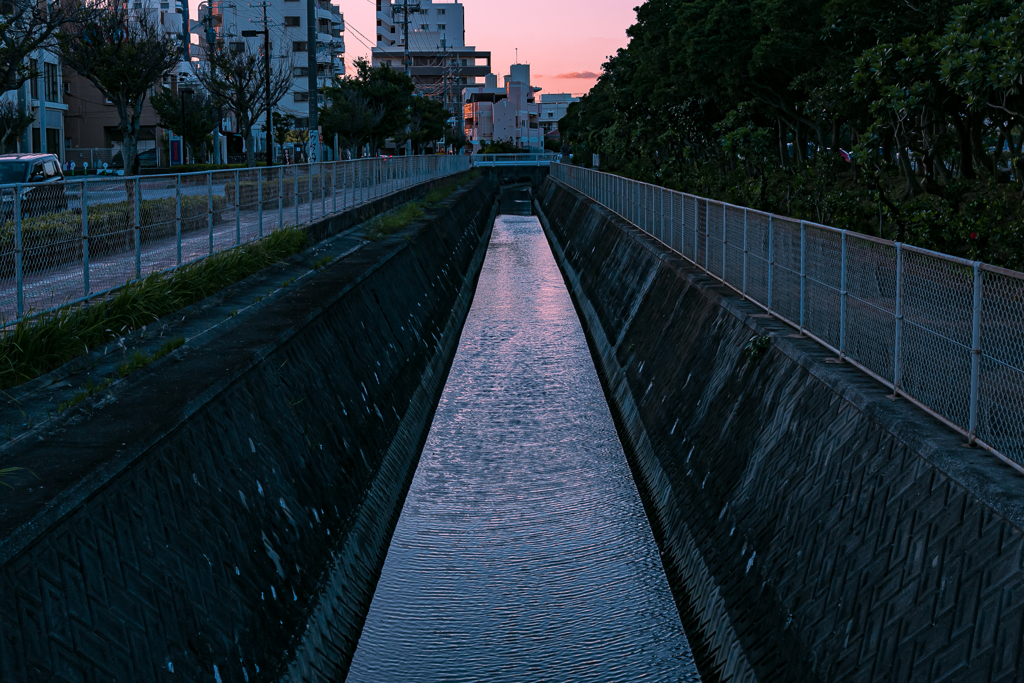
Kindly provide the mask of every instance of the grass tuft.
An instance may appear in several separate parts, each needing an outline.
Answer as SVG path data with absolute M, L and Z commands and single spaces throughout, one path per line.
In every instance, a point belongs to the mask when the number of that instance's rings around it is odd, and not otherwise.
M 260 241 L 217 254 L 168 274 L 156 274 L 127 285 L 114 296 L 89 306 L 63 308 L 41 317 L 23 320 L 0 339 L 0 391 L 24 383 L 53 370 L 91 349 L 204 299 L 210 295 L 300 251 L 306 246 L 306 233 L 298 229 L 286 229 L 274 233 Z
M 113 379 L 108 378 L 99 384 L 94 384 L 90 377 L 83 389 L 75 394 L 68 401 L 62 402 L 58 405 L 57 411 L 62 412 L 78 404 L 104 390 L 113 383 Z

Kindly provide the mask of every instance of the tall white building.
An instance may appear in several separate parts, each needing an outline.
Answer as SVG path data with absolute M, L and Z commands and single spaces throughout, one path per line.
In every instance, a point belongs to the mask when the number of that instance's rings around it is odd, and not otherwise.
M 421 0 L 411 4 L 419 7 L 416 11 L 410 9 L 408 17 L 408 30 L 412 78 L 419 94 L 444 101 L 454 113 L 458 111 L 463 89 L 476 84 L 478 79 L 491 73 L 491 53 L 465 45 L 465 7 L 456 1 Z M 377 10 L 376 45 L 372 51 L 372 66 L 386 65 L 399 70 L 405 69 L 405 0 L 376 0 Z
M 271 52 L 274 59 L 288 61 L 294 78 L 291 90 L 275 107 L 276 112 L 296 116 L 296 129 L 305 129 L 308 125 L 310 92 L 309 81 L 308 50 L 316 50 L 317 69 L 316 76 L 318 90 L 322 89 L 345 74 L 344 16 L 339 7 L 328 0 L 316 0 L 316 46 L 309 46 L 307 38 L 307 6 L 305 0 L 268 0 L 267 17 L 270 33 Z M 217 37 L 229 49 L 245 49 L 246 43 L 253 50 L 263 50 L 263 36 L 243 37 L 243 31 L 263 30 L 262 7 L 256 3 L 240 2 L 236 0 L 211 0 L 200 5 L 195 20 L 191 24 L 191 33 L 196 36 L 201 49 L 193 51 L 193 59 L 201 58 L 207 38 L 207 31 L 212 29 Z M 228 145 L 230 154 L 240 153 L 241 140 L 230 139 Z M 257 152 L 264 152 L 265 137 L 257 133 Z M 259 132 L 265 123 L 261 120 L 254 129 Z
M 563 93 L 541 94 L 541 110 L 539 124 L 545 137 L 559 137 L 559 122 L 565 115 L 570 104 L 579 102 L 579 98 Z

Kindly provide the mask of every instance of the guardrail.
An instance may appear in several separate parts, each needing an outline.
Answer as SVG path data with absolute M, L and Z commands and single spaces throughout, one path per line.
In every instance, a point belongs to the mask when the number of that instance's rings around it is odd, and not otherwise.
M 1024 274 L 907 245 L 694 196 L 584 168 L 553 163 L 552 176 L 602 204 L 772 314 L 811 337 L 950 426 L 1024 471 L 1024 308 Z
M 557 162 L 561 155 L 553 153 L 545 153 L 541 154 L 472 154 L 472 162 L 475 167 L 533 166 L 543 166 Z
M 29 316 L 100 296 L 150 274 L 167 271 L 242 244 L 285 227 L 303 225 L 421 183 L 470 169 L 470 160 L 463 156 L 410 156 L 157 176 L 123 177 L 91 177 L 52 183 L 0 185 L 0 329 Z

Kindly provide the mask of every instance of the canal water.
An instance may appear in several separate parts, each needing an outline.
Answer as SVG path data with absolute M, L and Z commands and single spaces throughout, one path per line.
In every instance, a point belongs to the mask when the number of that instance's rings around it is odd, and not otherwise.
M 653 537 L 615 429 L 577 315 L 539 223 L 535 217 L 499 216 L 494 228 L 475 298 L 413 482 L 396 529 L 348 678 L 351 683 L 425 682 L 626 681 L 699 681 Z

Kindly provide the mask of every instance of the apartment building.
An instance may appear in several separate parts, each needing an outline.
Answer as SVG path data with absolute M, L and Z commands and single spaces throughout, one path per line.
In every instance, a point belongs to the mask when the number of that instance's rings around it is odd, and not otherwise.
M 308 50 L 315 49 L 317 66 L 316 75 L 317 89 L 321 90 L 345 74 L 344 16 L 339 7 L 328 0 L 317 0 L 315 9 L 316 45 L 308 45 L 306 0 L 268 0 L 267 15 L 269 25 L 272 59 L 286 61 L 293 74 L 292 89 L 275 107 L 276 112 L 296 116 L 296 128 L 307 128 L 310 102 Z M 263 30 L 262 7 L 254 3 L 241 3 L 230 0 L 211 0 L 200 5 L 196 21 L 191 22 L 191 29 L 199 48 L 194 51 L 193 60 L 198 60 L 205 51 L 208 31 L 213 33 L 216 39 L 229 49 L 244 50 L 247 43 L 252 50 L 263 50 L 263 36 L 245 37 L 243 31 Z M 243 142 L 237 134 L 237 126 L 229 115 L 222 127 L 229 155 L 242 154 Z M 265 137 L 257 134 L 257 153 L 265 152 Z M 261 119 L 255 130 L 261 130 L 265 122 Z
M 540 126 L 541 114 L 541 104 L 536 101 L 536 94 L 541 89 L 530 84 L 530 65 L 515 64 L 510 67 L 510 74 L 504 77 L 504 86 L 498 87 L 496 75 L 486 75 L 484 84 L 466 88 L 464 107 L 465 133 L 475 152 L 479 151 L 483 145 L 495 141 L 508 141 L 525 152 L 542 152 L 544 148 L 544 136 Z
M 0 96 L 15 102 L 21 111 L 33 116 L 34 122 L 18 136 L 10 136 L 5 152 L 50 152 L 64 159 L 64 146 L 65 114 L 68 108 L 64 101 L 64 90 L 61 65 L 57 56 L 44 50 L 39 50 L 30 58 L 36 61 L 39 76 L 26 83 L 17 90 L 7 92 Z
M 579 102 L 579 98 L 565 93 L 541 94 L 541 110 L 539 124 L 545 139 L 556 139 L 560 138 L 558 123 L 565 115 L 570 104 Z
M 453 112 L 459 111 L 463 88 L 475 86 L 479 79 L 491 73 L 491 53 L 465 45 L 465 9 L 462 3 L 421 0 L 408 9 L 409 47 L 411 63 L 411 74 L 418 94 L 447 102 Z M 386 65 L 399 70 L 405 69 L 405 0 L 376 0 L 377 12 L 376 43 L 371 56 L 373 66 Z

